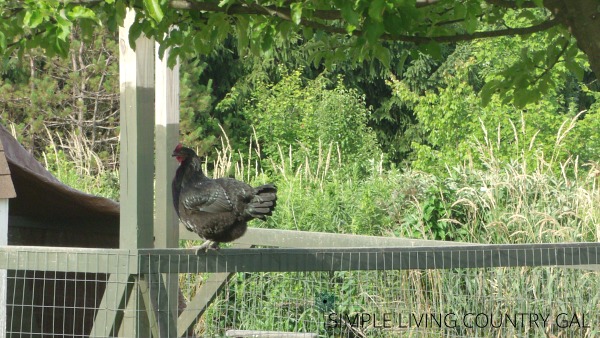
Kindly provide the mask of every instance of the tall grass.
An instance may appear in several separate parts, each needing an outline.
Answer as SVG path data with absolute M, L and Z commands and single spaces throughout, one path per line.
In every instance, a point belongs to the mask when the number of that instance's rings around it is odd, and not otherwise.
M 115 165 L 111 167 L 106 167 L 105 162 L 101 160 L 99 155 L 92 150 L 90 141 L 81 135 L 74 133 L 69 133 L 64 137 L 53 137 L 49 129 L 46 128 L 49 143 L 47 144 L 40 161 L 50 173 L 51 173 L 61 182 L 75 189 L 91 194 L 118 200 L 119 196 L 119 182 L 117 166 L 118 160 L 115 158 L 108 162 Z M 17 138 L 15 125 L 11 124 L 10 129 L 12 136 Z M 55 139 L 61 140 L 59 144 L 55 143 Z
M 511 143 L 517 149 L 513 160 L 505 162 L 494 155 L 502 143 L 483 126 L 487 137 L 473 144 L 485 168 L 467 164 L 446 169 L 445 173 L 436 175 L 412 170 L 385 170 L 381 161 L 373 161 L 367 173 L 353 173 L 351 164 L 340 161 L 342 150 L 331 145 L 320 145 L 319 157 L 299 160 L 289 148 L 280 145 L 277 158 L 260 159 L 255 152 L 234 160 L 230 148 L 226 147 L 221 157 L 229 160 L 228 168 L 237 168 L 234 175 L 257 184 L 269 180 L 278 184 L 280 200 L 276 212 L 268 222 L 253 225 L 277 228 L 463 241 L 481 243 L 522 243 L 598 241 L 600 212 L 597 207 L 600 201 L 597 164 L 581 164 L 576 157 L 559 162 L 555 154 L 532 153 L 536 139 L 520 140 L 517 133 Z M 371 337 L 525 336 L 530 337 L 575 336 L 592 336 L 598 333 L 595 327 L 563 330 L 551 322 L 545 327 L 503 327 L 495 330 L 459 327 L 455 329 L 419 330 L 378 330 L 370 326 L 359 332 L 353 329 L 326 330 L 324 326 L 328 312 L 318 308 L 318 296 L 324 293 L 335 295 L 336 301 L 331 311 L 338 313 L 448 313 L 483 312 L 496 315 L 538 312 L 555 318 L 559 312 L 589 316 L 595 313 L 600 294 L 597 284 L 597 273 L 553 267 L 366 272 L 361 271 L 237 274 L 205 315 L 196 330 L 206 336 L 220 335 L 227 328 L 241 329 L 319 332 L 322 336 Z M 561 147 L 565 134 L 573 128 L 572 120 L 565 122 L 558 135 L 555 147 Z
M 556 137 L 555 150 L 552 154 L 536 153 L 531 155 L 536 146 L 535 134 L 530 140 L 521 140 L 514 126 L 514 140 L 500 141 L 498 130 L 496 136 L 483 125 L 484 139 L 474 141 L 474 147 L 484 167 L 476 167 L 470 162 L 451 168 L 447 167 L 445 173 L 436 175 L 412 170 L 383 169 L 383 159 L 368 159 L 367 173 L 355 171 L 352 163 L 342 163 L 342 150 L 337 145 L 319 143 L 317 157 L 294 153 L 293 148 L 280 145 L 276 158 L 260 158 L 260 144 L 253 140 L 248 154 L 234 153 L 225 135 L 217 158 L 204 168 L 212 175 L 218 177 L 230 175 L 253 184 L 276 183 L 279 189 L 279 202 L 276 212 L 267 223 L 256 222 L 252 225 L 285 229 L 455 240 L 482 243 L 525 243 L 585 241 L 598 241 L 600 234 L 600 196 L 597 165 L 590 163 L 579 163 L 578 159 L 571 157 L 561 162 L 557 160 L 564 138 L 575 126 L 577 116 L 564 122 Z M 514 157 L 509 163 L 494 156 L 506 141 L 516 151 Z

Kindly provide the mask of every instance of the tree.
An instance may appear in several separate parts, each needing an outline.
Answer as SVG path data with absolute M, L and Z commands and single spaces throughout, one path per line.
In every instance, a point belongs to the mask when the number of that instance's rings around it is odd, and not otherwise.
M 0 117 L 5 125 L 13 129 L 20 142 L 38 156 L 52 146 L 67 153 L 69 159 L 81 167 L 88 164 L 95 167 L 92 173 L 105 166 L 113 166 L 116 161 L 116 153 L 118 142 L 118 109 L 119 104 L 118 89 L 118 60 L 115 36 L 101 29 L 95 29 L 91 41 L 83 41 L 79 38 L 81 29 L 72 29 L 66 39 L 70 42 L 69 58 L 50 57 L 38 49 L 29 50 L 20 57 L 6 58 L 5 62 L 0 62 Z
M 313 38 L 321 44 L 313 55 L 314 61 L 330 64 L 349 57 L 356 61 L 376 58 L 388 67 L 391 57 L 386 41 L 403 41 L 413 43 L 419 48 L 434 55 L 439 52 L 439 44 L 502 36 L 525 36 L 538 32 L 546 32 L 548 49 L 553 48 L 559 38 L 565 40 L 556 59 L 537 57 L 535 67 L 547 68 L 559 61 L 569 62 L 575 56 L 577 47 L 587 55 L 592 69 L 597 77 L 600 72 L 600 45 L 597 38 L 600 34 L 600 11 L 597 0 L 461 0 L 416 0 L 411 1 L 371 0 L 346 1 L 342 0 L 269 1 L 261 0 L 251 2 L 239 0 L 205 1 L 175 0 L 72 0 L 33 1 L 0 0 L 0 53 L 9 53 L 14 49 L 25 49 L 40 46 L 50 53 L 65 54 L 68 50 L 69 34 L 74 22 L 78 21 L 85 32 L 92 32 L 91 26 L 102 24 L 113 30 L 122 22 L 126 5 L 139 8 L 137 23 L 131 29 L 132 39 L 143 33 L 153 37 L 161 43 L 161 52 L 172 46 L 172 57 L 206 54 L 230 35 L 237 36 L 239 49 L 249 48 L 255 52 L 268 51 L 276 38 L 288 39 L 292 37 Z M 520 26 L 507 26 L 503 18 L 510 13 L 515 13 L 524 19 Z M 581 73 L 576 63 L 572 62 L 573 72 Z

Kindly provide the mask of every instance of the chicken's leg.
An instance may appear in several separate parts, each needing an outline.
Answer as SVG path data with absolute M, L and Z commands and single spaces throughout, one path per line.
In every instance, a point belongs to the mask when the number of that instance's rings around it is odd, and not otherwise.
M 220 243 L 209 240 L 208 240 L 199 246 L 191 247 L 196 250 L 195 251 L 196 255 L 198 255 L 202 252 L 206 252 L 209 250 L 219 250 L 219 244 Z

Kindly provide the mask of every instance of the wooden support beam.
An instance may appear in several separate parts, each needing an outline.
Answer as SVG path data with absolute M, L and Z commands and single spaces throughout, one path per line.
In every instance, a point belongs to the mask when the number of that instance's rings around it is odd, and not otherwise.
M 155 116 L 154 63 L 155 59 L 154 48 L 154 41 L 142 35 L 135 40 L 135 51 L 130 44 L 129 31 L 135 19 L 135 10 L 128 8 L 123 27 L 119 28 L 120 113 L 121 117 L 120 152 L 120 248 L 134 249 L 143 248 L 152 248 L 154 244 L 153 222 L 154 218 L 154 126 Z M 135 288 L 128 300 L 119 333 L 132 337 L 149 337 L 149 324 L 141 306 L 139 288 Z M 105 293 L 105 298 L 111 296 Z
M 170 50 L 166 50 L 162 60 L 158 55 L 159 44 L 155 47 L 156 53 L 155 62 L 156 66 L 155 77 L 156 93 L 155 97 L 156 115 L 155 135 L 156 139 L 156 155 L 155 166 L 156 170 L 155 201 L 154 244 L 155 248 L 177 248 L 179 244 L 178 218 L 173 205 L 171 187 L 171 182 L 175 174 L 177 163 L 171 156 L 174 149 L 179 141 L 179 60 L 172 69 L 167 66 L 167 62 Z M 168 296 L 169 303 L 167 308 L 173 321 L 177 320 L 179 291 L 177 274 L 165 274 L 163 278 Z M 175 326 L 173 332 L 169 332 L 170 336 L 175 336 Z
M 193 328 L 196 323 L 232 276 L 233 276 L 233 273 L 213 273 L 204 281 L 202 286 L 191 300 L 186 305 L 186 309 L 179 315 L 177 326 L 177 337 L 187 337 L 189 330 Z
M 133 276 L 126 274 L 111 274 L 108 280 L 101 303 L 98 308 L 92 329 L 90 333 L 90 337 L 108 337 L 115 336 L 119 329 L 123 316 L 123 312 L 126 306 L 126 302 L 129 298 L 134 284 Z
M 186 308 L 180 315 L 178 319 L 177 330 L 177 337 L 185 337 L 191 328 L 192 329 L 197 321 L 203 314 L 225 285 L 233 275 L 233 273 L 213 273 L 203 284 L 192 299 L 191 301 L 186 304 Z M 243 244 L 235 247 L 242 248 L 249 248 L 252 246 Z
M 303 271 L 399 270 L 406 270 L 474 268 L 517 267 L 569 266 L 600 265 L 600 244 L 594 243 L 505 244 L 499 245 L 448 246 L 422 247 L 318 248 L 284 248 L 222 249 L 217 252 L 209 252 L 198 255 L 191 254 L 193 250 L 172 249 L 168 250 L 152 250 L 153 255 L 143 255 L 148 250 L 140 250 L 140 272 L 164 273 L 174 271 L 181 273 L 214 272 L 280 272 Z
M 150 325 L 150 330 L 153 338 L 165 338 L 176 337 L 177 326 L 169 305 L 169 301 L 167 292 L 168 288 L 166 287 L 161 274 L 146 274 L 140 276 L 138 282 L 142 299 L 144 304 Z
M 155 97 L 156 115 L 156 192 L 155 196 L 156 202 L 156 215 L 154 231 L 154 243 L 156 248 L 174 248 L 178 247 L 179 236 L 178 221 L 172 200 L 171 183 L 177 168 L 177 163 L 171 156 L 174 149 L 179 141 L 179 61 L 171 70 L 167 65 L 166 61 L 169 55 L 168 49 L 161 60 L 156 54 L 156 93 Z M 155 49 L 158 51 L 158 44 Z
M 147 38 L 142 34 L 135 42 L 135 50 L 129 45 L 129 29 L 135 18 L 135 13 L 134 9 L 128 9 L 123 28 L 119 27 L 119 39 L 120 55 L 119 59 L 120 83 L 120 113 L 121 117 L 120 156 L 120 247 L 133 249 L 140 248 L 149 248 L 153 246 L 153 232 L 154 202 L 153 198 L 154 170 L 154 84 L 154 41 Z
M 7 321 L 7 290 L 7 270 L 3 269 L 0 269 L 0 338 L 6 337 Z M 3 247 L 8 245 L 8 229 L 9 207 L 9 200 L 5 198 L 0 198 L 0 246 Z M 6 161 L 3 153 L 0 153 L 0 161 Z M 0 141 L 0 151 L 2 146 Z

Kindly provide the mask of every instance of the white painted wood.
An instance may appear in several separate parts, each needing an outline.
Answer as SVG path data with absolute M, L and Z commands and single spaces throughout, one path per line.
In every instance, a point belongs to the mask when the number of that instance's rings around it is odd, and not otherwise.
M 7 270 L 3 269 L 0 269 L 0 338 L 6 337 L 7 320 L 6 316 L 7 302 Z M 0 246 L 8 246 L 8 225 L 9 203 L 9 199 L 0 199 Z
M 120 218 L 120 248 L 148 248 L 153 246 L 154 193 L 154 108 L 154 41 L 142 35 L 135 42 L 136 50 L 132 49 L 129 43 L 129 29 L 135 18 L 135 13 L 134 9 L 128 9 L 123 28 L 119 27 L 119 37 L 120 107 L 121 125 L 120 144 L 120 203 L 121 207 Z
M 155 75 L 155 101 L 156 117 L 155 121 L 156 137 L 156 184 L 155 188 L 156 214 L 154 234 L 155 238 L 154 244 L 156 248 L 178 248 L 179 234 L 178 222 L 172 201 L 171 182 L 177 168 L 177 163 L 171 156 L 174 149 L 179 142 L 179 59 L 173 69 L 168 67 L 167 62 L 169 51 L 167 50 L 162 60 L 158 55 L 159 44 L 156 44 Z
M 154 60 L 154 41 L 142 35 L 135 40 L 135 50 L 131 47 L 129 32 L 135 20 L 135 10 L 130 8 L 127 12 L 123 27 L 119 28 L 120 111 L 120 240 L 120 249 L 153 248 L 154 222 L 154 124 L 155 115 Z M 123 321 L 118 335 L 133 337 L 150 337 L 150 326 L 138 288 L 132 293 L 123 312 Z M 104 294 L 105 299 L 114 295 Z
M 171 183 L 177 168 L 177 162 L 171 155 L 179 140 L 179 59 L 172 69 L 168 67 L 167 62 L 169 55 L 168 49 L 161 60 L 158 54 L 159 46 L 157 43 L 155 49 L 156 53 L 155 64 L 155 103 L 156 115 L 155 122 L 156 152 L 155 167 L 156 171 L 155 198 L 154 248 L 177 248 L 179 243 L 179 236 L 178 219 L 173 205 Z M 166 308 L 171 321 L 167 321 L 166 336 L 177 336 L 177 326 L 168 324 L 177 322 L 179 291 L 177 274 L 164 274 L 163 279 L 168 297 L 165 297 L 169 303 Z

